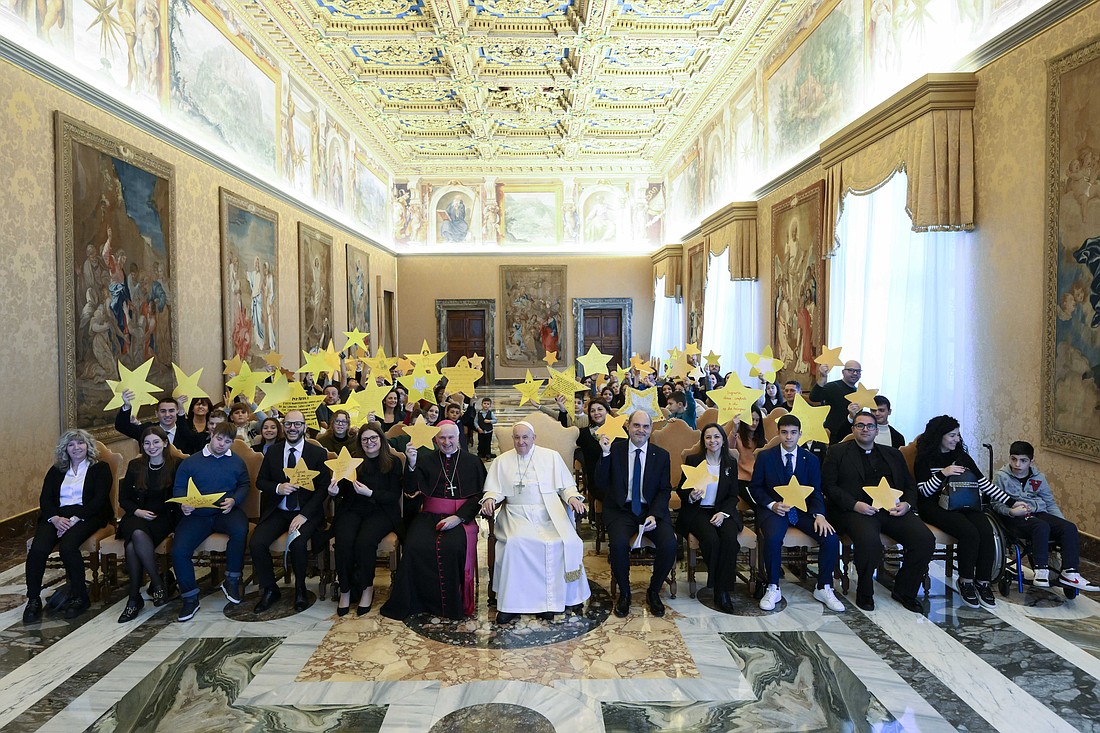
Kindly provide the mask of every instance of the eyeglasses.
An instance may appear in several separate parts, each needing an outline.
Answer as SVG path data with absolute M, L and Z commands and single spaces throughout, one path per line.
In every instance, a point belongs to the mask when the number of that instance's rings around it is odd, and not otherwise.
M 876 423 L 871 423 L 869 424 L 863 423 L 859 424 L 854 424 L 853 427 L 855 430 L 868 431 L 873 430 L 877 430 L 878 426 Z
M 373 434 L 369 435 L 363 437 L 363 442 L 369 443 L 378 442 L 382 439 L 377 434 Z
M 862 369 L 844 368 L 842 371 L 858 374 L 862 372 Z
M 285 427 L 295 427 L 300 428 L 304 427 L 306 423 L 303 421 L 287 421 L 283 423 Z

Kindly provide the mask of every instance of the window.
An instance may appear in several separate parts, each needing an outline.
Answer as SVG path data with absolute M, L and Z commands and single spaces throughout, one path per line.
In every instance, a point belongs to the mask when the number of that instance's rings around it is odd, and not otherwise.
M 661 277 L 656 280 L 654 291 L 654 310 L 651 341 L 651 357 L 667 358 L 667 350 L 684 347 L 684 307 L 681 299 L 664 297 L 665 277 Z
M 762 320 L 759 282 L 754 280 L 730 280 L 728 265 L 728 250 L 719 255 L 709 255 L 705 295 L 705 313 L 703 321 L 703 341 L 700 347 L 704 354 L 712 351 L 721 356 L 721 374 L 736 370 L 744 383 L 749 384 L 748 367 L 744 355 L 748 353 L 757 353 L 764 347 L 760 340 L 760 325 Z

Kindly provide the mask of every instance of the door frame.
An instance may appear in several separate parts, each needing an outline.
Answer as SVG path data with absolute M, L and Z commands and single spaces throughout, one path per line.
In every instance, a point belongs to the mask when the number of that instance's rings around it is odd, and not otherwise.
M 631 350 L 632 316 L 632 298 L 572 298 L 573 321 L 575 329 L 575 352 L 574 359 L 584 355 L 582 351 L 584 341 L 583 326 L 583 317 L 586 309 L 618 309 L 621 313 L 621 345 L 623 357 L 629 365 L 629 360 L 633 354 Z
M 452 310 L 479 310 L 483 311 L 486 328 L 486 353 L 484 357 L 483 368 L 485 384 L 492 384 L 495 380 L 495 333 L 496 301 L 492 299 L 435 299 L 435 306 L 437 325 L 437 350 L 442 351 L 447 351 L 447 336 L 446 329 L 448 312 Z

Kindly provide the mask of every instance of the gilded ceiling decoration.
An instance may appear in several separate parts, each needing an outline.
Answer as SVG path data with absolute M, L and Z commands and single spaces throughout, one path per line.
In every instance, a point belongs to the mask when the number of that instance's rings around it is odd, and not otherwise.
M 800 4 L 797 0 L 230 0 L 295 68 L 358 123 L 367 142 L 401 175 L 476 173 L 509 174 L 591 172 L 593 166 L 620 173 L 655 175 L 664 171 L 712 113 L 750 78 L 753 68 Z

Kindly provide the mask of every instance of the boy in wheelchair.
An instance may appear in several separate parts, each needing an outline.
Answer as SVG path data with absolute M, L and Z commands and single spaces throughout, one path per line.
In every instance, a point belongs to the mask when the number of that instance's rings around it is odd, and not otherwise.
M 994 478 L 995 484 L 1017 501 L 1009 504 L 994 503 L 993 509 L 1003 515 L 1003 523 L 1010 533 L 1030 543 L 1033 549 L 1034 574 L 1033 587 L 1045 588 L 1050 586 L 1048 561 L 1050 541 L 1061 546 L 1062 569 L 1056 581 L 1063 586 L 1081 591 L 1100 591 L 1099 587 L 1082 578 L 1078 571 L 1079 555 L 1078 528 L 1071 522 L 1067 521 L 1054 499 L 1051 487 L 1044 474 L 1033 466 L 1034 447 L 1026 441 L 1016 441 L 1011 444 L 1009 463 L 999 469 Z M 1013 508 L 1015 502 L 1027 504 L 1026 508 Z

